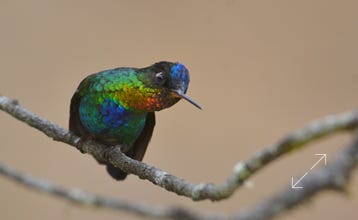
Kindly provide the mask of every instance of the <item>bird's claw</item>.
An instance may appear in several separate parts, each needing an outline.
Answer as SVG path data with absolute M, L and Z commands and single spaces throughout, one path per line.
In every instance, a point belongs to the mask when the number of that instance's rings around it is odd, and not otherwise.
M 130 147 L 131 146 L 124 144 L 120 144 L 122 145 L 116 145 L 116 147 L 120 147 L 119 148 L 122 153 L 125 153 L 129 151 Z
M 129 146 L 124 144 L 119 144 L 121 145 L 113 145 L 108 147 L 103 153 L 103 158 L 107 161 L 109 160 L 110 156 L 115 149 L 118 148 L 119 148 L 122 153 L 123 153 L 127 152 L 130 148 Z
M 83 149 L 84 140 L 81 138 L 80 138 L 75 145 L 75 146 L 81 153 L 85 154 L 86 153 Z
M 77 142 L 75 145 L 75 146 L 80 152 L 84 154 L 87 153 L 84 149 L 83 147 L 84 147 L 85 142 L 87 142 L 91 140 L 93 140 L 93 136 L 89 135 L 85 135 L 87 136 L 82 136 Z

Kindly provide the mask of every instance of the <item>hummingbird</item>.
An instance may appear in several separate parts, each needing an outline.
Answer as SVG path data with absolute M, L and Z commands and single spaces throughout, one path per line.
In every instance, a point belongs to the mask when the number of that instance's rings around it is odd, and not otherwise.
M 201 109 L 199 104 L 186 95 L 189 83 L 189 71 L 182 63 L 162 61 L 147 67 L 142 68 L 124 67 L 106 70 L 92 74 L 83 79 L 72 97 L 70 107 L 69 130 L 80 137 L 80 141 L 90 139 L 96 141 L 107 146 L 121 146 L 121 151 L 134 160 L 142 161 L 148 145 L 152 136 L 155 125 L 155 112 L 170 107 L 182 99 L 186 100 L 197 108 Z M 125 172 L 109 163 L 98 161 L 101 164 L 106 165 L 107 172 L 116 180 L 124 180 L 128 174 Z

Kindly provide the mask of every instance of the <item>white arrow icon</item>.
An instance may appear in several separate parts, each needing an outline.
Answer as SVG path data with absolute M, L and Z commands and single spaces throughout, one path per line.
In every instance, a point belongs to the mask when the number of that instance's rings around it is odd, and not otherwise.
M 324 160 L 324 165 L 326 165 L 326 162 L 327 154 L 316 154 L 314 155 L 321 156 L 321 158 L 309 169 L 312 170 L 323 158 Z
M 294 189 L 299 189 L 304 187 L 302 186 L 298 186 L 298 184 L 309 172 L 311 170 L 323 159 L 324 159 L 324 163 L 326 166 L 327 154 L 314 154 L 317 156 L 321 156 L 319 160 L 311 167 L 309 171 L 308 171 L 299 179 L 297 180 L 299 181 L 294 182 L 294 178 L 292 176 L 291 181 L 291 188 Z

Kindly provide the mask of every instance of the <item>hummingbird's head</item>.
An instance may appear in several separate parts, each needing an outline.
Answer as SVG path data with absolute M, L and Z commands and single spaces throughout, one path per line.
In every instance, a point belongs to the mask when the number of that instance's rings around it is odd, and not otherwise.
M 171 106 L 178 102 L 182 98 L 186 100 L 198 108 L 201 109 L 198 103 L 197 103 L 185 94 L 188 88 L 189 82 L 189 71 L 183 64 L 179 63 L 175 63 L 163 61 L 154 64 L 149 67 L 144 68 L 145 72 L 144 76 L 146 83 L 144 83 L 146 86 L 146 97 L 149 93 L 151 97 L 146 99 L 144 106 L 147 106 L 145 110 L 152 110 L 157 111 Z
M 186 95 L 186 90 L 187 91 L 190 79 L 188 70 L 183 64 L 179 63 L 175 63 L 163 61 L 154 64 L 151 69 L 152 69 L 151 78 L 152 76 L 152 83 L 158 87 L 161 90 L 160 95 L 166 104 L 166 108 L 174 104 L 182 98 L 184 99 L 198 108 L 201 109 L 200 105 L 196 102 Z

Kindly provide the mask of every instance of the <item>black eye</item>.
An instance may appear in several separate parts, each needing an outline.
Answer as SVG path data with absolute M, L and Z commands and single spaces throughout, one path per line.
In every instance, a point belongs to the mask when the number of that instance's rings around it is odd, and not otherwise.
M 155 76 L 156 81 L 158 85 L 164 85 L 166 80 L 165 77 L 164 73 L 162 72 L 158 72 L 160 73 L 156 73 Z

